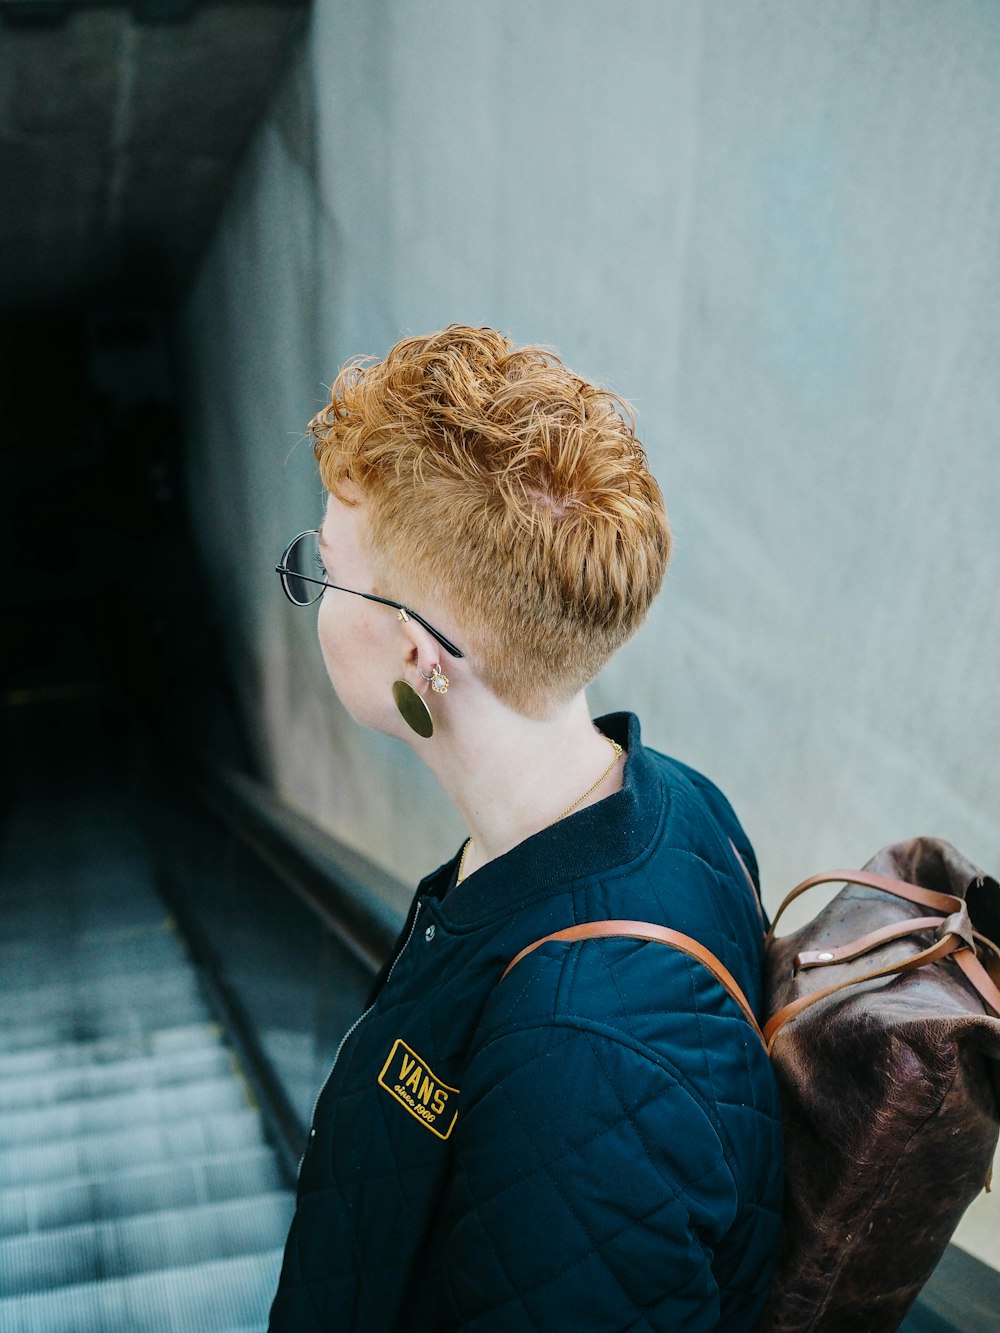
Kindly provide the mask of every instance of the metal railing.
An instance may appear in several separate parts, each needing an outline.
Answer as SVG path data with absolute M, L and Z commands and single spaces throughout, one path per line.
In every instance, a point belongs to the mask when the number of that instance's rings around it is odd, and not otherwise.
M 288 807 L 254 779 L 224 766 L 204 765 L 190 788 L 194 801 L 173 795 L 158 804 L 155 825 L 147 831 L 155 844 L 161 887 L 237 1052 L 241 1066 L 269 1122 L 287 1173 L 294 1180 L 316 1098 L 342 1036 L 363 1008 L 373 980 L 399 933 L 404 918 L 386 899 L 400 900 L 401 886 L 376 865 L 340 843 Z

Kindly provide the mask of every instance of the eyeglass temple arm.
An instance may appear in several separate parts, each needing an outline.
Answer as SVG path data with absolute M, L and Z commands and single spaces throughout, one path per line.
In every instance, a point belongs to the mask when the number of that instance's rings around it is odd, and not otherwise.
M 445 636 L 430 625 L 422 616 L 408 608 L 399 604 L 391 602 L 386 602 L 387 605 L 395 606 L 401 612 L 421 625 L 452 657 L 459 659 L 464 657 L 464 653 L 459 649 Z M 384 599 L 375 598 L 382 602 Z
M 419 614 L 402 604 L 380 596 L 361 592 L 292 571 L 282 562 L 275 566 L 275 571 L 281 575 L 291 575 L 301 580 L 323 588 L 346 592 L 394 609 L 401 613 L 401 618 L 411 618 L 419 624 L 453 657 L 457 659 L 464 658 L 464 653 L 444 635 L 433 627 Z

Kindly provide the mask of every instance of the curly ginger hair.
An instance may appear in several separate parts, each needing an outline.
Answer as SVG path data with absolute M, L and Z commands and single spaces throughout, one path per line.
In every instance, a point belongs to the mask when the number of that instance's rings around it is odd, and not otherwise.
M 339 500 L 366 505 L 370 544 L 380 575 L 425 614 L 444 604 L 463 631 L 461 641 L 481 678 L 508 706 L 537 717 L 587 684 L 640 625 L 662 583 L 672 544 L 663 499 L 635 433 L 632 411 L 621 398 L 571 372 L 554 352 L 537 346 L 518 347 L 495 329 L 453 325 L 439 332 L 400 340 L 382 360 L 358 359 L 343 366 L 333 386 L 330 403 L 309 424 L 323 483 Z

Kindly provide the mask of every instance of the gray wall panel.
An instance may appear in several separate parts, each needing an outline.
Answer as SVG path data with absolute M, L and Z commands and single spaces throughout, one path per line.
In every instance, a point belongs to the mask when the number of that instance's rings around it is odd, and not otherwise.
M 451 853 L 462 833 L 434 786 L 403 748 L 354 728 L 326 687 L 310 614 L 284 605 L 269 569 L 286 538 L 318 515 L 316 481 L 301 431 L 343 359 L 455 320 L 490 323 L 559 348 L 571 365 L 631 396 L 677 532 L 676 556 L 664 593 L 645 628 L 592 689 L 593 711 L 634 706 L 652 742 L 706 769 L 731 795 L 759 849 L 769 902 L 814 868 L 863 861 L 880 845 L 920 831 L 947 837 L 995 873 L 1000 866 L 996 810 L 1000 784 L 998 379 L 1000 11 L 993 3 L 684 3 L 565 0 L 475 6 L 453 0 L 319 0 L 310 32 L 253 146 L 184 312 L 190 427 L 199 460 L 191 485 L 204 543 L 219 574 L 233 651 L 269 770 L 286 797 L 409 881 Z

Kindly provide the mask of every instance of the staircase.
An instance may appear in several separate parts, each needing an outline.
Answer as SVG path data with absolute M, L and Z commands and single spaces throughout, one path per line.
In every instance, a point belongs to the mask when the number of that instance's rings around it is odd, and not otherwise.
M 265 1328 L 293 1203 L 240 1070 L 205 1005 L 192 967 L 156 892 L 151 868 L 128 809 L 128 792 L 108 771 L 87 772 L 84 787 L 35 768 L 35 776 L 19 774 L 15 798 L 0 830 L 0 1330 L 4 1333 L 242 1333 Z

